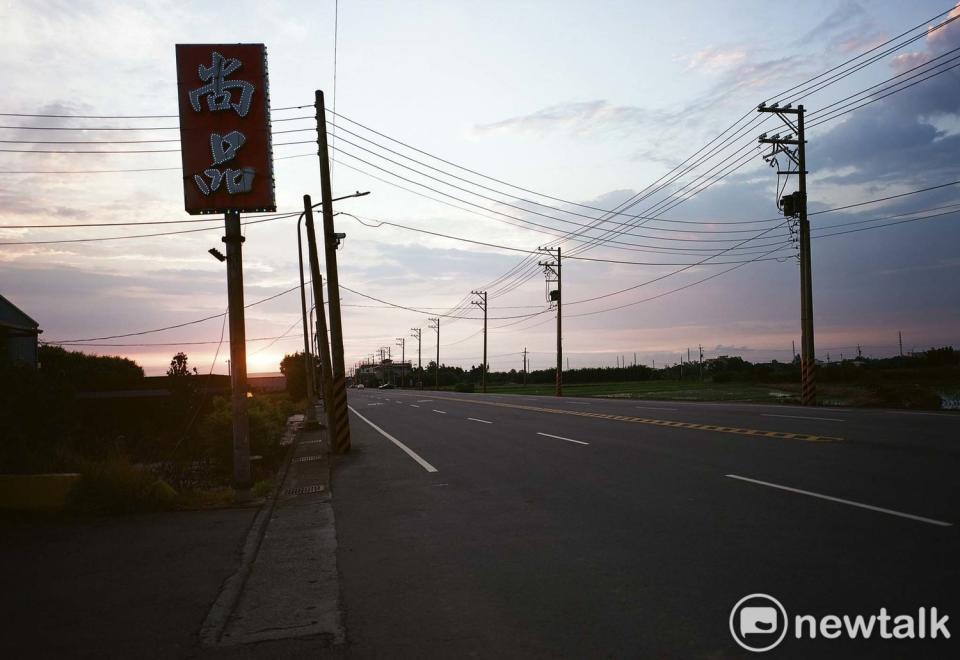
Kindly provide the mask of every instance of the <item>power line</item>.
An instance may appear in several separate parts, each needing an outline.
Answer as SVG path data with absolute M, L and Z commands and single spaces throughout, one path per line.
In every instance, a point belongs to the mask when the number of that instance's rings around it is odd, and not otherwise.
M 182 166 L 175 167 L 153 168 L 131 168 L 111 169 L 89 170 L 0 170 L 0 174 L 32 175 L 45 174 L 103 174 L 126 173 L 136 173 L 166 171 L 182 171 Z M 283 156 L 274 156 L 274 161 L 306 157 L 316 157 L 316 153 L 305 153 Z
M 509 251 L 534 255 L 541 254 L 535 250 L 531 250 L 460 237 L 424 229 L 412 227 L 393 222 L 367 219 L 368 221 L 378 223 L 374 225 L 367 224 L 364 220 L 357 216 L 349 213 L 341 212 L 341 215 L 353 218 L 365 226 L 375 228 L 382 226 L 394 227 L 410 231 L 477 245 Z M 658 266 L 688 265 L 684 263 L 643 262 L 571 256 L 570 259 L 592 262 L 627 265 Z M 715 262 L 719 264 L 732 262 Z
M 221 227 L 203 227 L 195 229 L 151 233 L 101 237 L 31 241 L 14 241 L 0 242 L 0 246 L 41 245 L 98 242 L 131 239 L 159 237 L 217 230 Z M 295 217 L 299 214 L 296 212 L 283 215 L 244 222 L 241 226 L 246 226 Z
M 226 313 L 222 313 L 174 325 L 158 328 L 135 332 L 101 337 L 48 341 L 43 343 L 58 344 L 73 344 L 83 342 L 100 341 L 145 335 L 189 326 L 204 322 L 212 319 L 224 317 Z M 299 284 L 281 292 L 253 302 L 245 305 L 244 308 L 248 308 L 259 305 L 295 291 L 299 290 L 300 286 Z
M 201 223 L 222 222 L 222 217 L 208 217 L 177 220 L 155 221 L 138 221 L 94 223 L 51 224 L 15 225 L 0 225 L 0 229 L 37 229 L 60 228 L 76 228 L 99 227 L 154 225 L 182 224 L 187 223 Z M 278 212 L 266 214 L 252 214 L 246 217 L 254 218 L 277 217 L 289 217 L 300 212 Z
M 26 113 L 20 113 L 0 112 L 0 116 L 13 117 L 36 118 L 56 118 L 79 119 L 145 119 L 178 118 L 179 114 L 167 115 L 91 115 L 69 114 Z M 269 109 L 272 112 L 277 112 L 296 109 L 300 109 L 313 106 L 300 105 L 302 106 L 289 106 Z
M 58 154 L 62 155 L 77 154 L 105 154 L 109 155 L 128 154 L 165 153 L 179 153 L 181 149 L 147 149 L 125 150 L 64 150 L 42 149 L 16 149 L 0 148 L 0 152 L 11 153 L 44 154 Z M 303 141 L 281 142 L 276 142 L 271 145 L 275 147 L 308 144 L 314 144 L 315 140 L 301 140 Z

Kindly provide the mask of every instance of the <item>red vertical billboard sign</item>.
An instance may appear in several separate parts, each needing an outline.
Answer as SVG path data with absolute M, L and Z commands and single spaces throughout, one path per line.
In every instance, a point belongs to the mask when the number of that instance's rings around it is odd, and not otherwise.
M 189 214 L 276 211 L 266 50 L 264 44 L 177 44 L 176 49 L 180 129 L 185 208 Z

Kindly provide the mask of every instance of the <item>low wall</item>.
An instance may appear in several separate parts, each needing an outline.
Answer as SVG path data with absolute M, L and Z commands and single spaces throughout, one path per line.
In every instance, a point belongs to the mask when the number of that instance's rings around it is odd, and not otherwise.
M 76 473 L 64 473 L 62 474 L 13 475 L 0 474 L 0 509 L 25 510 L 44 510 L 49 511 L 65 509 L 71 491 L 79 480 L 81 475 Z

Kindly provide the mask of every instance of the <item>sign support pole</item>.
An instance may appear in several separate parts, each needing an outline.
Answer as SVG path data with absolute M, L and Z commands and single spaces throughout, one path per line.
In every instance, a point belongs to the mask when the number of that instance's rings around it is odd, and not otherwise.
M 226 244 L 231 366 L 233 453 L 233 478 L 237 501 L 248 500 L 251 481 L 249 438 L 249 427 L 247 409 L 247 374 L 242 259 L 242 244 L 245 240 L 241 233 L 239 211 L 230 211 L 225 214 L 225 235 L 222 240 Z

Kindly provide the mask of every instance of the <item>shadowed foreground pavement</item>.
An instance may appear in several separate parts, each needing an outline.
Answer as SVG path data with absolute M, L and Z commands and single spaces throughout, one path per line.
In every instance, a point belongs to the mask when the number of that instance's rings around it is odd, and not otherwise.
M 196 646 L 198 632 L 224 580 L 236 569 L 241 545 L 254 516 L 256 509 L 219 510 L 73 519 L 0 519 L 0 583 L 3 593 L 0 603 L 0 658 L 175 658 L 187 656 Z

